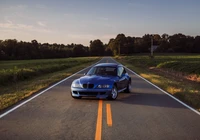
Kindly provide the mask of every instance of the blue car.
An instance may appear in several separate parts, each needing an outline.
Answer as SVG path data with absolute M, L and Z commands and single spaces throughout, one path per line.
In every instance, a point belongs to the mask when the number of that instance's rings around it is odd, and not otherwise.
M 115 63 L 101 63 L 94 66 L 82 77 L 73 81 L 71 85 L 71 94 L 73 98 L 78 99 L 82 98 L 83 97 L 88 97 L 105 98 L 113 100 L 117 99 L 118 93 L 123 91 L 128 93 L 129 91 L 130 93 L 131 85 L 131 78 L 128 74 L 123 66 Z

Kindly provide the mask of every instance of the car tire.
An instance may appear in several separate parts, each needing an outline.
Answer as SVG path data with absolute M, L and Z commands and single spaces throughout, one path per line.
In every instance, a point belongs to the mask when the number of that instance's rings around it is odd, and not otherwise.
M 129 81 L 126 89 L 125 90 L 126 93 L 130 93 L 131 89 L 131 81 Z
M 117 87 L 115 86 L 114 85 L 111 92 L 111 96 L 108 97 L 109 100 L 115 100 L 117 98 L 118 94 Z

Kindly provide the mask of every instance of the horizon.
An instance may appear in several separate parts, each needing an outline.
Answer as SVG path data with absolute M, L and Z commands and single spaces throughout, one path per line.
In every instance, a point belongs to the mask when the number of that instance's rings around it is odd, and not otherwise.
M 91 40 L 100 39 L 105 45 L 111 38 L 115 38 L 118 34 L 122 33 L 127 36 L 136 37 L 141 37 L 146 34 L 157 34 L 161 35 L 165 33 L 171 35 L 179 33 L 191 36 L 195 36 L 200 35 L 200 19 L 198 18 L 200 14 L 200 1 L 195 0 L 189 1 L 183 0 L 169 1 L 143 0 L 139 2 L 134 0 L 114 1 L 92 1 L 88 0 L 84 1 L 79 0 L 77 1 L 66 1 L 62 0 L 56 1 L 27 1 L 23 0 L 17 1 L 12 0 L 0 2 L 0 32 L 1 30 L 0 40 L 11 39 L 16 39 L 19 41 L 25 41 L 29 42 L 32 40 L 36 40 L 41 43 L 73 44 L 82 44 L 88 47 Z

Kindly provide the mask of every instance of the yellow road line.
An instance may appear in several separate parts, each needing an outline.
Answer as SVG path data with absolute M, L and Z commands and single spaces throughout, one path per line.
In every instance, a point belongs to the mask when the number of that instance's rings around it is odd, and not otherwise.
M 101 140 L 102 125 L 102 100 L 99 100 L 98 113 L 97 120 L 96 129 L 95 140 Z
M 112 126 L 112 117 L 111 108 L 110 104 L 106 104 L 107 116 L 107 124 L 108 126 Z

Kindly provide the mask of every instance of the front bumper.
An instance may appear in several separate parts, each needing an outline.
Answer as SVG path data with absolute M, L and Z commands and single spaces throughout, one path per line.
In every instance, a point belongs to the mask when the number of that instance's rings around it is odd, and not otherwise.
M 111 93 L 112 89 L 89 89 L 79 88 L 75 88 L 71 87 L 71 93 L 73 97 L 91 97 L 102 98 L 106 98 L 110 96 L 112 96 Z

